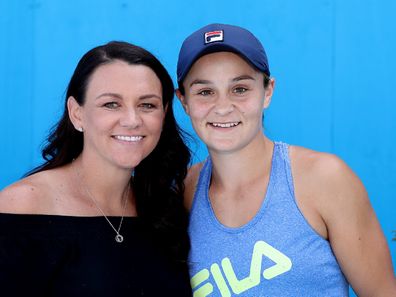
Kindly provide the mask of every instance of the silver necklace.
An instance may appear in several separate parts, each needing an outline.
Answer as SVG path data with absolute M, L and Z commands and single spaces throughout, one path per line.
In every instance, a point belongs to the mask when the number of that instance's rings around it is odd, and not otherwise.
M 128 183 L 127 195 L 126 196 L 124 203 L 122 214 L 118 228 L 117 230 L 105 214 L 103 210 L 100 208 L 98 203 L 90 191 L 87 186 L 85 186 L 81 183 L 80 183 L 83 187 L 87 193 L 90 198 L 94 203 L 97 208 L 101 213 L 115 232 L 116 232 L 115 241 L 119 243 L 122 243 L 124 239 L 122 235 L 120 234 L 120 230 L 123 222 L 125 209 L 126 209 L 127 202 L 129 194 L 130 184 Z M 77 175 L 80 176 L 80 175 L 77 171 Z

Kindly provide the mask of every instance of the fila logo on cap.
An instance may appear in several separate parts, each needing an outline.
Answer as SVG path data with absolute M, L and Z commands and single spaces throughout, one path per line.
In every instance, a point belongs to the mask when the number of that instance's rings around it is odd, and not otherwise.
M 206 32 L 205 35 L 205 44 L 206 44 L 219 41 L 224 41 L 224 39 L 223 30 L 218 30 L 216 31 Z

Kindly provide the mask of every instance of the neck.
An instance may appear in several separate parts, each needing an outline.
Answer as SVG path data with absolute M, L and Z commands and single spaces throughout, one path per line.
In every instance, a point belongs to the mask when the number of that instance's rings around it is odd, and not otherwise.
M 212 185 L 231 189 L 234 188 L 238 188 L 262 177 L 270 174 L 274 143 L 264 135 L 255 140 L 246 147 L 235 152 L 223 154 L 222 153 L 210 152 L 213 165 L 212 176 Z
M 105 209 L 112 210 L 123 209 L 127 193 L 131 194 L 128 188 L 130 186 L 131 174 L 131 170 L 117 168 L 90 158 L 82 153 L 72 164 L 76 173 L 77 182 L 81 188 L 82 196 L 90 198 L 89 192 L 92 195 L 99 205 Z

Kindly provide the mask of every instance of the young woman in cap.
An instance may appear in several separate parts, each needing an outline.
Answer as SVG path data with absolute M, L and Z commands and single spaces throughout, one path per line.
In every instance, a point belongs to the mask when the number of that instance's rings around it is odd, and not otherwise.
M 172 80 L 163 66 L 153 55 L 142 48 L 123 42 L 112 42 L 93 49 L 86 53 L 79 62 L 70 81 L 67 91 L 63 116 L 48 138 L 48 143 L 42 152 L 46 162 L 27 177 L 3 190 L 0 195 L 0 286 L 1 296 L 156 296 L 191 296 L 186 260 L 189 247 L 187 228 L 187 213 L 183 205 L 183 183 L 187 170 L 190 154 L 182 139 L 171 108 L 174 92 Z
M 387 244 L 363 186 L 354 173 L 336 156 L 272 141 L 265 136 L 262 125 L 263 111 L 269 106 L 275 83 L 270 74 L 267 58 L 263 46 L 251 32 L 239 27 L 220 24 L 211 24 L 195 32 L 185 40 L 180 50 L 177 71 L 179 87 L 177 94 L 190 118 L 197 134 L 207 146 L 210 156 L 205 162 L 191 167 L 187 178 L 185 202 L 190 211 L 190 224 L 191 250 L 189 259 L 191 282 L 195 296 L 348 296 L 348 282 L 360 296 L 396 296 L 396 288 L 391 259 Z

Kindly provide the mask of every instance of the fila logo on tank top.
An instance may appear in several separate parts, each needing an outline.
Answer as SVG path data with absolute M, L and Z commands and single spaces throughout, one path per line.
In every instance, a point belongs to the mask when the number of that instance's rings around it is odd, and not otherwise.
M 231 292 L 238 294 L 242 293 L 260 284 L 264 280 L 270 280 L 290 270 L 292 266 L 291 259 L 281 252 L 264 241 L 257 241 L 254 246 L 252 254 L 249 275 L 242 279 L 238 279 L 233 268 L 231 259 L 226 257 L 222 259 L 221 264 L 215 263 L 212 264 L 209 269 L 202 269 L 191 278 L 191 284 L 194 291 L 193 297 L 204 297 L 210 295 L 213 291 L 215 285 L 220 292 L 222 297 L 232 296 Z M 273 266 L 265 267 L 262 271 L 262 263 L 263 257 L 267 257 L 275 263 Z M 211 274 L 215 283 L 208 281 Z

